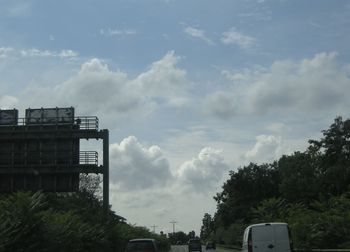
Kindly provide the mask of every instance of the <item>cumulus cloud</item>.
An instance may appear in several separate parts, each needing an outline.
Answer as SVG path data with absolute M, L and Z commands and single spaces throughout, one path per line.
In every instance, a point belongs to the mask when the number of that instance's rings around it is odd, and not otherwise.
M 186 71 L 177 67 L 178 62 L 181 58 L 175 55 L 174 51 L 170 51 L 160 60 L 153 63 L 149 69 L 145 72 L 140 75 L 132 82 L 141 88 L 143 94 L 147 94 L 151 96 L 165 99 L 169 105 L 177 106 L 181 106 L 186 104 L 188 100 L 186 94 L 188 90 L 190 84 L 187 79 L 187 75 Z
M 146 147 L 139 143 L 135 136 L 130 136 L 122 140 L 120 144 L 116 143 L 110 146 L 110 177 L 111 181 L 117 184 L 121 190 L 142 190 L 154 187 L 165 186 L 166 184 L 172 177 L 169 167 L 168 160 L 163 155 L 161 149 L 157 146 Z
M 281 139 L 282 138 L 271 135 L 260 135 L 256 137 L 256 142 L 253 148 L 246 152 L 245 157 L 245 159 L 249 162 L 270 162 L 276 159 L 280 153 L 281 143 Z
M 222 91 L 218 91 L 208 96 L 204 101 L 204 113 L 215 115 L 217 117 L 224 119 L 230 118 L 238 114 L 240 108 L 235 96 L 231 93 L 229 93 Z
M 237 31 L 236 28 L 231 28 L 231 29 L 222 33 L 221 41 L 223 44 L 230 45 L 236 45 L 240 47 L 242 49 L 246 49 L 250 48 L 256 44 L 256 39 L 250 36 L 245 35 Z
M 183 106 L 188 102 L 187 95 L 189 82 L 186 77 L 186 71 L 176 67 L 180 59 L 174 52 L 169 52 L 162 58 L 152 64 L 148 69 L 132 79 L 126 73 L 119 70 L 111 70 L 103 60 L 94 58 L 87 61 L 82 64 L 79 72 L 78 72 L 67 80 L 55 86 L 41 87 L 30 86 L 20 98 L 22 102 L 28 104 L 32 107 L 53 106 L 74 106 L 83 114 L 102 114 L 106 116 L 104 120 L 109 120 L 114 122 L 129 119 L 145 118 L 153 112 L 159 103 L 173 107 L 178 107 Z
M 46 103 L 57 104 L 63 104 L 66 106 L 72 105 L 79 107 L 79 111 L 83 113 L 89 112 L 94 113 L 101 111 L 120 113 L 125 113 L 130 112 L 138 108 L 138 106 L 145 101 L 139 95 L 136 90 L 128 85 L 129 82 L 126 74 L 119 71 L 111 71 L 105 63 L 98 59 L 91 59 L 83 64 L 78 74 L 61 84 L 54 87 L 51 91 L 45 90 L 41 90 L 41 92 L 50 92 L 56 94 Z M 39 93 L 35 89 L 33 93 Z M 33 94 L 34 98 L 37 95 Z
M 192 27 L 189 26 L 185 28 L 184 31 L 186 34 L 192 37 L 205 41 L 207 44 L 211 45 L 214 43 L 205 35 L 205 31 L 203 30 L 202 30 Z
M 222 154 L 222 150 L 215 149 L 210 147 L 206 147 L 201 150 L 197 157 L 183 163 L 180 167 L 177 174 L 178 178 L 183 185 L 189 187 L 189 188 L 201 193 L 205 193 L 211 190 L 216 187 L 221 180 L 224 173 L 228 170 L 228 166 L 225 162 Z
M 232 82 L 232 88 L 227 90 L 221 90 L 207 96 L 204 105 L 204 109 L 207 113 L 225 118 L 229 118 L 238 114 L 264 114 L 272 112 L 278 112 L 282 113 L 291 112 L 307 112 L 320 113 L 338 108 L 342 109 L 347 108 L 350 104 L 348 97 L 350 90 L 350 68 L 347 66 L 340 66 L 336 60 L 337 53 L 322 53 L 316 54 L 313 58 L 296 61 L 288 60 L 274 62 L 268 69 L 264 69 L 260 71 L 243 71 L 241 77 L 237 80 L 237 72 L 229 77 L 236 76 L 236 78 L 230 79 Z M 237 81 L 244 83 L 244 85 L 236 85 Z M 220 99 L 222 95 L 225 99 Z

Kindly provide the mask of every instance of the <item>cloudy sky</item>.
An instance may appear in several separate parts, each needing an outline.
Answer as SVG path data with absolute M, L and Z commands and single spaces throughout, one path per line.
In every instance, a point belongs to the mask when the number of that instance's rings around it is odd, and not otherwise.
M 199 231 L 204 213 L 214 214 L 216 206 L 213 197 L 228 177 L 228 172 L 251 162 L 268 162 L 297 150 L 305 150 L 308 139 L 321 137 L 321 129 L 327 129 L 337 115 L 349 119 L 350 91 L 350 2 L 345 0 L 109 0 L 42 1 L 0 0 L 0 108 L 19 108 L 21 116 L 26 108 L 75 106 L 77 115 L 97 115 L 100 120 L 100 127 L 110 129 L 110 200 L 116 213 L 125 217 L 130 223 L 148 227 L 156 225 L 156 231 L 170 232 L 172 228 L 170 221 L 177 220 L 176 231 Z M 82 143 L 86 148 L 102 150 L 101 142 L 91 141 Z

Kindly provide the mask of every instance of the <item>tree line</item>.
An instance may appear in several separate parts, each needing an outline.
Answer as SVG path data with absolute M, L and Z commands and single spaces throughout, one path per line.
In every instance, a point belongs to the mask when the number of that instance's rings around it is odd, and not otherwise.
M 187 234 L 182 231 L 177 231 L 179 232 L 169 233 L 168 234 L 168 238 L 171 244 L 176 245 L 182 245 L 187 244 L 189 240 L 195 238 L 200 238 L 196 236 L 195 231 L 191 231 Z
M 300 248 L 350 248 L 350 125 L 350 119 L 344 120 L 338 116 L 329 128 L 322 131 L 323 135 L 320 140 L 309 140 L 309 147 L 303 152 L 295 152 L 290 155 L 285 155 L 272 163 L 260 164 L 252 163 L 229 173 L 229 179 L 223 184 L 222 189 L 214 198 L 217 204 L 217 210 L 214 216 L 205 213 L 202 222 L 201 239 L 213 239 L 222 244 L 239 245 L 241 241 L 244 228 L 249 224 L 263 222 L 287 222 L 290 226 L 295 247 Z

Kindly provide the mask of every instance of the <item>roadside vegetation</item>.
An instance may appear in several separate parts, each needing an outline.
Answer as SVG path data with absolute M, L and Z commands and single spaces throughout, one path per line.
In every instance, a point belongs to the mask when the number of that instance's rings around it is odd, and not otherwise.
M 306 151 L 283 156 L 275 162 L 264 164 L 257 164 L 253 163 L 230 172 L 230 177 L 222 187 L 222 191 L 214 197 L 217 203 L 217 210 L 214 216 L 204 214 L 200 237 L 205 240 L 214 239 L 220 244 L 239 246 L 242 239 L 244 228 L 250 224 L 262 222 L 287 222 L 290 226 L 295 248 L 350 248 L 350 119 L 344 121 L 341 117 L 337 117 L 329 129 L 323 131 L 323 137 L 319 140 L 310 140 Z
M 168 238 L 172 245 L 183 245 L 187 244 L 189 240 L 194 238 L 198 238 L 200 237 L 196 236 L 195 231 L 191 231 L 187 234 L 182 231 L 177 231 L 179 232 L 172 233 L 168 233 Z
M 120 252 L 124 251 L 128 240 L 136 238 L 155 238 L 161 251 L 168 251 L 170 248 L 170 244 L 165 236 L 157 235 L 142 227 L 137 227 L 126 223 L 124 218 L 117 215 L 109 209 L 108 216 L 104 215 L 101 201 L 95 194 L 98 182 L 90 177 L 82 177 L 84 187 L 78 193 L 50 194 L 39 192 L 34 193 L 26 192 L 20 192 L 0 198 L 0 251 L 46 252 L 71 251 L 77 252 L 82 251 L 115 251 Z

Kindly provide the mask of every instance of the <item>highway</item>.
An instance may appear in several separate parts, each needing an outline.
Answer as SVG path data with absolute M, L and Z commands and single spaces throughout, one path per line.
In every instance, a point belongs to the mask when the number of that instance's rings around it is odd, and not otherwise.
M 170 252 L 188 252 L 188 246 L 186 245 L 172 245 L 171 248 Z M 217 247 L 216 250 L 211 249 L 206 251 L 205 246 L 202 246 L 202 252 L 235 252 L 239 250 L 230 250 Z

